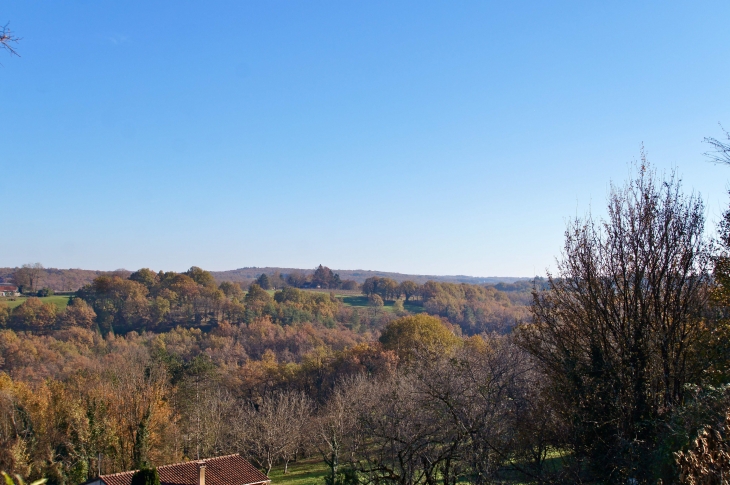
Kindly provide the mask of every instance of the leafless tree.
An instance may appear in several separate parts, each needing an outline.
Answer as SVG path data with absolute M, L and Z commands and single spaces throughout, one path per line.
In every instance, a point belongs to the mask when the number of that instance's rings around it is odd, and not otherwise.
M 289 462 L 297 451 L 302 445 L 302 440 L 305 435 L 305 428 L 311 418 L 312 412 L 312 404 L 310 399 L 302 393 L 292 391 L 271 394 L 263 397 L 260 403 L 247 405 L 242 408 L 238 424 L 238 444 L 239 450 L 254 460 L 268 476 L 274 464 L 280 460 L 284 462 L 286 473 Z
M 423 463 L 422 457 L 426 456 L 428 447 L 440 441 L 440 423 L 434 421 L 420 408 L 415 378 L 411 375 L 397 374 L 378 381 L 370 381 L 367 393 L 369 400 L 358 416 L 367 444 L 360 453 L 360 470 L 371 484 L 389 483 L 401 485 L 416 485 L 425 483 L 426 477 L 433 469 L 432 463 Z
M 220 386 L 218 382 L 211 378 L 207 381 L 200 382 L 196 380 L 182 384 L 177 394 L 177 408 L 181 410 L 182 414 L 179 424 L 182 435 L 187 442 L 189 456 L 199 459 L 223 454 L 228 452 L 234 445 L 230 425 L 233 421 L 236 402 L 230 392 Z
M 553 442 L 546 425 L 532 421 L 547 417 L 541 410 L 530 357 L 511 343 L 507 337 L 487 337 L 475 339 L 452 355 L 416 359 L 398 373 L 384 379 L 367 381 L 360 406 L 352 406 L 357 416 L 363 446 L 358 447 L 356 465 L 367 482 L 375 484 L 424 485 L 453 485 L 466 478 L 471 484 L 486 484 L 505 479 L 505 473 L 519 474 L 533 481 L 542 482 L 541 467 Z
M 534 323 L 521 328 L 521 344 L 537 358 L 567 423 L 572 423 L 572 446 L 575 457 L 585 459 L 593 473 L 612 482 L 651 479 L 651 458 L 662 416 L 682 402 L 686 383 L 699 376 L 701 368 L 692 364 L 701 329 L 709 279 L 709 246 L 703 235 L 704 222 L 702 201 L 698 197 L 682 195 L 680 182 L 673 173 L 661 181 L 643 158 L 635 178 L 622 188 L 613 187 L 609 199 L 607 220 L 597 222 L 590 218 L 574 221 L 567 230 L 564 253 L 558 264 L 558 276 L 549 275 L 549 289 L 535 292 L 533 308 Z
M 358 413 L 362 403 L 370 399 L 365 391 L 368 387 L 365 378 L 359 377 L 354 379 L 341 382 L 330 395 L 325 406 L 321 409 L 317 417 L 316 426 L 317 434 L 316 438 L 317 447 L 329 469 L 329 476 L 326 480 L 327 485 L 337 485 L 341 464 L 353 461 L 360 444 L 360 435 Z
M 449 442 L 458 446 L 446 450 L 438 472 L 444 483 L 456 482 L 458 476 L 468 476 L 471 483 L 482 484 L 503 479 L 505 473 L 519 474 L 529 480 L 543 483 L 547 470 L 544 465 L 549 452 L 556 447 L 555 427 L 559 425 L 549 413 L 550 406 L 545 400 L 531 357 L 512 343 L 508 336 L 482 336 L 471 342 L 453 356 L 422 365 L 417 370 L 422 403 L 441 419 L 441 427 L 452 429 Z

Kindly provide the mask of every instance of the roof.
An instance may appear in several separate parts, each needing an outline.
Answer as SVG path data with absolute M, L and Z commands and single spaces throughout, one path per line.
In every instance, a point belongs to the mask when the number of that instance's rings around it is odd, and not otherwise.
M 205 464 L 205 485 L 245 485 L 269 482 L 269 478 L 238 454 L 224 456 L 161 466 L 157 467 L 161 485 L 199 485 L 200 466 Z M 131 485 L 132 477 L 136 470 L 100 476 L 103 482 L 109 485 Z
M 17 287 L 13 285 L 10 285 L 0 284 L 0 291 L 17 291 Z

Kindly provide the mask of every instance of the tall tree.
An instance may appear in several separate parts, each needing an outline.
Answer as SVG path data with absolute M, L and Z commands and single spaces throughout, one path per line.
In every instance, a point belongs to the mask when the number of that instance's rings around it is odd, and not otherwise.
M 256 279 L 256 284 L 265 290 L 269 290 L 271 289 L 271 285 L 269 277 L 264 273 L 263 273 Z
M 417 295 L 419 290 L 419 285 L 413 281 L 407 280 L 400 283 L 398 289 L 399 294 L 403 294 L 407 303 L 410 299 Z
M 657 445 L 658 431 L 669 410 L 682 402 L 686 383 L 698 378 L 701 369 L 693 364 L 693 356 L 703 328 L 701 316 L 707 300 L 709 255 L 708 244 L 703 235 L 703 205 L 699 197 L 682 195 L 680 182 L 674 173 L 660 180 L 643 158 L 634 178 L 621 188 L 611 186 L 606 220 L 595 221 L 590 214 L 584 220 L 576 219 L 566 230 L 564 252 L 557 265 L 558 275 L 549 275 L 547 291 L 535 291 L 532 308 L 534 323 L 521 328 L 521 344 L 538 359 L 566 422 L 573 423 L 571 445 L 576 459 L 585 459 L 593 476 L 617 483 L 629 479 L 652 480 L 652 457 Z
M 329 288 L 335 288 L 335 282 L 336 280 L 339 284 L 340 280 L 339 275 L 335 275 L 333 273 L 329 268 L 320 264 L 315 270 L 312 279 L 312 284 L 314 287 Z M 335 281 L 335 277 L 337 277 Z
M 216 288 L 217 284 L 214 278 L 211 273 L 200 268 L 193 265 L 189 270 L 183 273 L 193 279 L 196 283 L 205 287 Z
M 339 485 L 343 482 L 341 466 L 351 460 L 359 445 L 359 438 L 357 412 L 359 403 L 367 398 L 357 391 L 363 390 L 363 379 L 355 379 L 348 382 L 342 382 L 337 386 L 329 397 L 325 406 L 321 409 L 316 421 L 316 437 L 317 447 L 329 469 L 325 481 L 326 485 Z
M 238 430 L 239 446 L 251 458 L 269 475 L 274 464 L 280 460 L 284 461 L 285 467 L 302 443 L 306 426 L 311 415 L 312 403 L 303 393 L 291 391 L 264 396 L 259 405 L 245 407 L 242 411 Z
M 14 272 L 13 276 L 13 280 L 16 286 L 20 287 L 23 292 L 33 292 L 40 286 L 40 282 L 43 272 L 43 266 L 39 263 L 32 264 L 25 264 Z

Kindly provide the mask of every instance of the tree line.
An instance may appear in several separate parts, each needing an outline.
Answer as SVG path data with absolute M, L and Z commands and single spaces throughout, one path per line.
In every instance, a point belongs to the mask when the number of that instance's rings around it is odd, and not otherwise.
M 395 312 L 380 312 L 349 306 L 333 294 L 301 290 L 287 284 L 272 293 L 268 278 L 263 273 L 259 279 L 263 286 L 253 282 L 245 291 L 238 283 L 224 282 L 218 285 L 210 273 L 196 266 L 185 272 L 154 272 L 146 268 L 130 273 L 105 274 L 97 277 L 74 294 L 65 310 L 38 298 L 29 298 L 13 309 L 0 301 L 0 326 L 16 330 L 47 331 L 75 326 L 98 329 L 102 334 L 149 330 L 159 332 L 181 326 L 211 328 L 223 322 L 235 324 L 248 323 L 266 315 L 274 324 L 285 325 L 307 322 L 321 324 L 330 328 L 343 327 L 357 331 L 381 327 L 393 318 L 415 312 L 424 312 L 442 317 L 460 326 L 463 332 L 473 334 L 483 331 L 507 331 L 521 321 L 529 319 L 528 307 L 517 295 L 527 296 L 527 290 L 509 292 L 476 285 L 429 282 L 421 286 L 408 280 L 394 287 L 404 289 L 410 311 L 400 305 L 394 306 Z M 382 284 L 378 290 L 388 299 L 401 297 L 392 292 L 384 293 Z M 362 289 L 373 296 L 369 279 Z

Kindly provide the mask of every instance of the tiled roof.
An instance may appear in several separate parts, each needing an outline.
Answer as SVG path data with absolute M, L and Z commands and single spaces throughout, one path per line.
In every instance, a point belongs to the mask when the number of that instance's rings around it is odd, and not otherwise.
M 243 485 L 258 484 L 270 481 L 267 477 L 239 454 L 225 456 L 162 466 L 157 468 L 159 474 L 161 485 L 199 485 L 200 466 L 205 464 L 205 485 Z M 120 473 L 105 475 L 99 477 L 108 485 L 131 485 L 134 470 Z
M 16 286 L 12 285 L 10 285 L 0 284 L 0 291 L 17 291 L 18 288 Z

